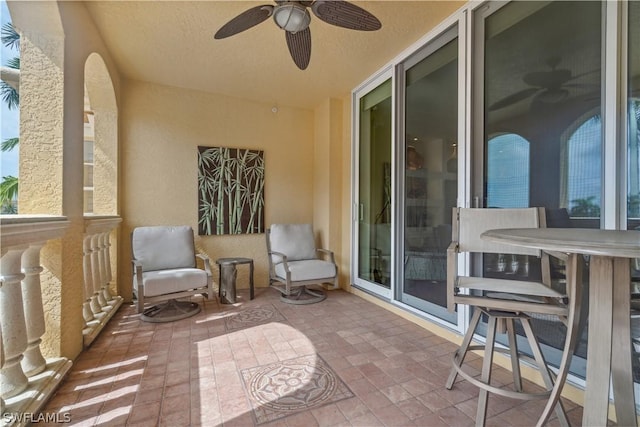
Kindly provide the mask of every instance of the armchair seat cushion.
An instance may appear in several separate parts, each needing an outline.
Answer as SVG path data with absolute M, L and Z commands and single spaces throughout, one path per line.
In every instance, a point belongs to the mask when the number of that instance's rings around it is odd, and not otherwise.
M 208 279 L 207 274 L 204 270 L 196 268 L 179 268 L 177 269 L 167 270 L 147 271 L 142 274 L 142 280 L 144 291 L 144 296 L 149 297 L 187 291 L 193 289 L 206 287 Z
M 334 263 L 318 259 L 291 261 L 287 262 L 291 275 L 291 282 L 299 281 L 314 280 L 320 278 L 327 278 L 332 280 L 336 275 L 336 267 Z M 277 276 L 284 279 L 286 276 L 285 268 L 283 263 L 278 263 L 273 267 Z

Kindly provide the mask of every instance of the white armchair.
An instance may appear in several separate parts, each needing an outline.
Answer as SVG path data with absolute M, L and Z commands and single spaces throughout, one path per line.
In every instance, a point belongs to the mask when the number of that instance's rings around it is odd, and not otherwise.
M 269 267 L 270 285 L 281 292 L 281 300 L 288 303 L 297 304 L 306 304 L 318 302 L 323 300 L 327 297 L 322 288 L 309 289 L 310 285 L 332 284 L 334 289 L 338 288 L 338 271 L 333 252 L 325 249 L 316 248 L 313 230 L 311 224 L 273 224 L 266 233 Z M 318 257 L 323 255 L 325 259 Z
M 208 256 L 195 253 L 193 229 L 188 226 L 150 226 L 148 227 L 138 227 L 133 230 L 131 240 L 132 245 L 133 283 L 137 298 L 137 309 L 139 313 L 143 311 L 146 303 L 153 303 L 161 301 L 173 301 L 177 299 L 201 294 L 210 300 L 214 296 L 211 266 Z M 196 256 L 203 260 L 204 269 L 198 268 L 196 264 Z

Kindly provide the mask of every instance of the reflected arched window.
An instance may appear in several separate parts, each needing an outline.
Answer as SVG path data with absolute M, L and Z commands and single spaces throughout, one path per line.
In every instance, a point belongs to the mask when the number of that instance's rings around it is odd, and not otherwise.
M 599 115 L 595 115 L 584 121 L 568 138 L 565 162 L 566 186 L 565 191 L 564 204 L 573 218 L 600 218 L 601 194 L 601 164 L 602 134 L 601 119 Z
M 486 179 L 487 187 L 487 207 L 516 208 L 529 206 L 530 156 L 530 143 L 520 135 L 510 133 L 497 136 L 489 139 L 487 157 L 487 175 Z

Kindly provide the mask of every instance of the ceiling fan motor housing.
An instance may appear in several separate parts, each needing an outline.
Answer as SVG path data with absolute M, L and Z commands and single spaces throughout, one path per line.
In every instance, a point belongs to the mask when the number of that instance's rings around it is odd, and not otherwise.
M 274 22 L 282 29 L 292 33 L 296 33 L 305 30 L 309 26 L 311 19 L 308 9 L 304 6 L 294 2 L 283 4 L 274 7 L 273 14 Z

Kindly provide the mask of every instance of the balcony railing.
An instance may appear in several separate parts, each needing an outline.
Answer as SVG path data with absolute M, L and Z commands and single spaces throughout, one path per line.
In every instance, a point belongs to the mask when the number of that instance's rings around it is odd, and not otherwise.
M 0 426 L 25 425 L 30 421 L 21 415 L 36 414 L 53 393 L 73 363 L 66 357 L 44 358 L 40 346 L 46 327 L 41 285 L 41 275 L 43 268 L 40 264 L 40 254 L 47 241 L 62 238 L 71 225 L 65 217 L 47 216 L 20 216 L 3 216 L 0 223 L 1 243 L 0 274 Z M 109 288 L 112 280 L 110 253 L 110 233 L 117 228 L 121 221 L 120 217 L 94 217 L 85 219 L 83 241 L 84 300 L 83 313 L 85 324 L 83 331 L 83 343 L 86 347 L 93 341 L 122 303 L 122 297 L 112 295 Z
M 90 345 L 124 301 L 122 297 L 112 295 L 109 287 L 112 280 L 112 275 L 110 257 L 110 234 L 122 222 L 120 217 L 94 217 L 85 219 L 85 231 L 83 243 L 84 300 L 83 313 L 85 324 L 83 331 L 83 338 L 85 347 Z
M 2 240 L 0 264 L 0 328 L 2 336 L 0 356 L 0 405 L 3 413 L 17 414 L 36 413 L 53 392 L 71 366 L 71 361 L 64 357 L 44 359 L 40 347 L 41 339 L 45 332 L 45 320 L 40 275 L 43 270 L 40 264 L 40 251 L 47 241 L 62 237 L 69 226 L 69 221 L 62 217 L 40 217 L 21 216 L 2 218 L 0 229 Z M 22 424 L 18 419 L 3 416 L 0 423 L 4 425 Z

